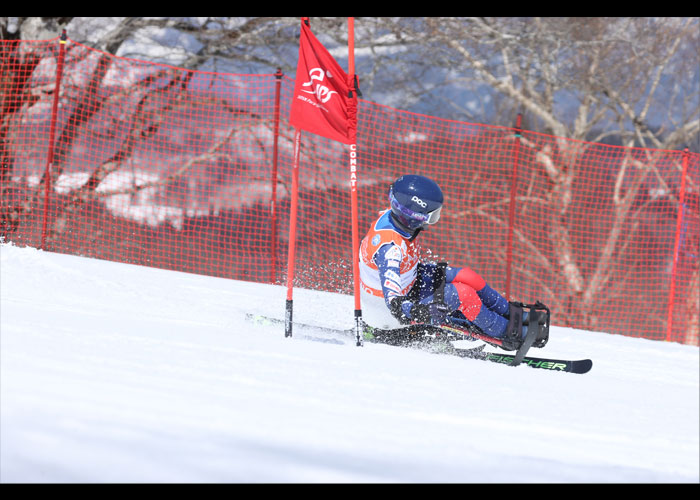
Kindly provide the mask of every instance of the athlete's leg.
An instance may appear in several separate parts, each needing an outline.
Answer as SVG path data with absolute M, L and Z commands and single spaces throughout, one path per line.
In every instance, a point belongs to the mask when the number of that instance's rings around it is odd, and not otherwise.
M 494 290 L 476 273 L 468 268 L 456 268 L 448 266 L 446 272 L 446 282 L 444 292 L 444 301 L 452 311 L 460 311 L 466 319 L 473 323 L 485 333 L 495 337 L 503 336 L 508 324 L 509 306 L 508 302 Z M 432 263 L 421 263 L 419 269 L 420 278 L 414 291 L 414 299 L 422 303 L 433 303 L 436 283 L 435 278 L 436 265 Z
M 447 283 L 462 283 L 467 285 L 474 289 L 485 306 L 489 309 L 507 318 L 509 315 L 509 304 L 507 300 L 490 286 L 486 282 L 478 273 L 467 267 L 452 267 L 448 266 L 446 272 L 446 279 Z

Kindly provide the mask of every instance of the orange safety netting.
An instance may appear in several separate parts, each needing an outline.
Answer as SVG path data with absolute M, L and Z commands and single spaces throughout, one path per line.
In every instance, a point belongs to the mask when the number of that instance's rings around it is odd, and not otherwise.
M 69 40 L 62 44 L 58 39 L 38 42 L 0 40 L 0 233 L 6 241 L 53 251 L 240 280 L 285 284 L 294 131 L 287 124 L 293 81 L 282 74 L 250 75 L 202 72 L 116 57 Z M 693 152 L 630 148 L 577 141 L 511 128 L 452 121 L 401 111 L 361 100 L 358 106 L 358 170 L 359 230 L 361 238 L 378 211 L 387 207 L 388 185 L 402 173 L 422 173 L 438 180 L 447 198 L 440 223 L 420 236 L 427 258 L 472 267 L 512 300 L 545 302 L 556 325 L 698 344 L 699 322 L 699 155 Z M 353 290 L 348 146 L 302 132 L 295 286 L 352 294 Z

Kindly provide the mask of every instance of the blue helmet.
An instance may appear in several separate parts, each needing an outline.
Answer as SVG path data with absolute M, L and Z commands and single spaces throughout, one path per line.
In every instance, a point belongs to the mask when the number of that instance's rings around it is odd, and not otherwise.
M 397 179 L 392 185 L 389 192 L 389 199 L 393 216 L 405 228 L 412 232 L 422 227 L 426 224 L 433 224 L 438 221 L 443 203 L 443 194 L 437 183 L 426 177 L 419 175 L 404 175 Z

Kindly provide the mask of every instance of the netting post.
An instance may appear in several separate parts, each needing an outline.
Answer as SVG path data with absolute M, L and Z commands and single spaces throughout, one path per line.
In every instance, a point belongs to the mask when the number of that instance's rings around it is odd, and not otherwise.
M 51 183 L 51 172 L 54 156 L 54 149 L 55 135 L 59 97 L 65 57 L 65 47 L 67 38 L 65 28 L 59 39 L 59 53 L 57 63 L 57 68 L 50 123 L 49 140 L 48 147 L 46 168 L 44 177 L 45 181 L 43 222 L 42 227 L 42 232 L 40 248 L 45 250 L 48 217 L 50 189 Z
M 278 148 L 279 129 L 280 119 L 280 96 L 281 82 L 283 75 L 280 67 L 274 75 L 276 79 L 275 86 L 274 125 L 273 150 L 273 156 L 271 178 L 270 224 L 270 249 L 271 261 L 269 269 L 269 282 L 274 283 L 275 274 L 277 267 L 276 245 L 277 241 L 277 213 L 276 206 L 277 202 Z
M 674 302 L 675 285 L 680 246 L 680 237 L 684 213 L 685 201 L 686 180 L 688 164 L 688 147 L 683 151 L 681 180 L 679 196 L 676 227 L 673 251 L 674 251 L 672 269 L 670 280 L 667 314 L 667 324 L 666 341 L 671 341 L 672 333 Z
M 515 144 L 514 161 L 511 180 L 511 186 L 509 210 L 509 215 L 507 243 L 506 278 L 505 291 L 506 299 L 510 301 L 511 295 L 512 263 L 513 243 L 514 221 L 515 213 L 517 182 L 518 178 L 520 142 L 522 130 L 521 125 L 522 114 L 520 112 L 517 116 L 515 130 Z

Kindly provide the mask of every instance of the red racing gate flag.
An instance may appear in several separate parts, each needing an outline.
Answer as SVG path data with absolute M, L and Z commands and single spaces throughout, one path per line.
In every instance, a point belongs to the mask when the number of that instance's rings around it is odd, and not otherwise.
M 293 295 L 296 231 L 298 206 L 299 164 L 301 137 L 301 129 L 320 136 L 349 145 L 350 153 L 350 173 L 353 245 L 355 285 L 355 312 L 357 345 L 362 345 L 360 333 L 361 317 L 359 290 L 359 272 L 357 264 L 357 252 L 359 248 L 357 229 L 357 161 L 356 142 L 357 84 L 354 74 L 354 18 L 348 18 L 349 34 L 349 77 L 325 48 L 311 32 L 307 18 L 302 18 L 299 53 L 294 92 L 292 100 L 289 121 L 295 129 L 289 234 L 289 244 L 287 278 L 287 296 L 285 314 L 285 337 L 292 337 Z
M 354 119 L 351 115 L 350 91 L 347 74 L 314 35 L 305 19 L 301 22 L 301 32 L 299 54 L 294 91 L 289 120 L 292 126 L 346 144 L 354 144 Z

